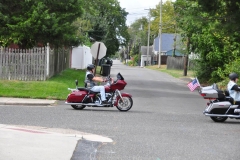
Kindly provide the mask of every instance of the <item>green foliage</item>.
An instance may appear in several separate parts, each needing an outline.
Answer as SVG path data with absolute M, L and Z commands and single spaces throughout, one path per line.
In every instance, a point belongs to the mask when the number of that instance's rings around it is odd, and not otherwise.
M 238 73 L 240 76 L 240 58 L 237 58 L 236 60 L 231 63 L 227 64 L 224 65 L 225 69 L 224 67 L 224 71 L 222 68 L 218 68 L 217 72 L 217 76 L 218 74 L 222 79 L 226 79 L 227 78 L 228 80 L 228 75 L 233 72 Z
M 233 63 L 226 64 L 224 65 L 224 69 L 223 69 L 219 67 L 216 74 L 223 80 L 219 82 L 220 87 L 221 86 L 225 86 L 226 88 L 228 81 L 229 83 L 229 79 L 228 77 L 230 73 L 234 72 L 238 74 L 239 76 L 240 74 L 240 58 L 237 58 L 237 59 L 232 62 Z M 226 89 L 225 87 L 224 89 Z
M 165 33 L 175 33 L 175 27 L 176 23 L 175 18 L 174 6 L 171 0 L 166 0 L 166 2 L 162 4 L 162 32 Z M 150 13 L 152 18 L 154 18 L 151 23 L 151 34 L 157 36 L 159 32 L 160 13 L 160 6 L 159 4 L 153 9 L 152 9 Z
M 118 50 L 120 45 L 125 45 L 128 43 L 129 39 L 129 35 L 127 31 L 126 20 L 127 13 L 124 8 L 123 10 L 120 6 L 119 2 L 116 0 L 87 0 L 89 1 L 84 1 L 84 6 L 85 10 L 87 10 L 82 18 L 85 22 L 80 26 L 84 26 L 81 29 L 83 34 L 87 33 L 88 36 L 97 41 L 101 41 L 102 42 L 106 45 L 107 49 L 107 56 L 110 56 L 115 54 Z
M 148 46 L 148 35 L 149 17 L 142 17 L 138 19 L 137 19 L 129 26 L 128 31 L 128 32 L 130 36 L 130 40 L 128 45 L 130 49 L 131 53 L 132 56 L 139 53 L 135 47 L 140 45 L 144 46 Z M 175 21 L 174 8 L 173 4 L 171 0 L 167 0 L 162 6 L 162 32 L 165 33 L 175 33 L 175 26 L 176 22 Z M 150 10 L 150 18 L 151 16 L 150 23 L 150 30 L 149 45 L 152 45 L 155 38 L 158 36 L 159 32 L 160 9 L 160 5 L 158 3 L 154 8 Z
M 133 62 L 134 61 L 130 60 L 127 62 L 128 66 L 133 66 Z
M 240 35 L 239 33 L 240 29 L 240 23 L 238 20 L 240 17 L 240 3 L 233 0 L 221 0 L 212 2 L 199 0 L 176 0 L 174 7 L 177 15 L 180 15 L 176 17 L 178 27 L 180 28 L 183 36 L 190 39 L 190 51 L 199 54 L 200 58 L 198 61 L 197 76 L 201 79 L 210 82 L 218 82 L 226 79 L 229 73 L 233 71 L 238 71 L 238 67 L 240 63 L 238 59 L 240 55 L 239 45 Z
M 92 42 L 89 38 L 104 42 L 107 48 L 107 55 L 115 54 L 118 50 L 119 46 L 127 44 L 129 37 L 127 30 L 126 21 L 127 12 L 121 8 L 117 0 L 90 0 L 86 1 L 82 0 L 71 0 L 67 1 L 51 0 L 53 1 L 45 0 L 14 0 L 10 1 L 4 0 L 0 0 L 0 46 L 7 46 L 12 43 L 18 44 L 22 48 L 30 48 L 39 43 L 44 45 L 48 42 L 53 45 L 61 45 L 76 46 L 83 43 L 88 46 L 91 46 Z M 85 12 L 82 11 L 84 7 Z
M 133 46 L 130 51 L 130 56 L 132 57 L 139 54 L 140 50 L 139 51 L 140 47 L 140 46 L 136 44 L 136 45 Z
M 140 57 L 139 58 L 139 54 L 135 55 L 133 57 L 133 63 L 134 65 L 138 65 Z
M 20 45 L 21 48 L 29 48 L 34 46 L 38 43 L 41 43 L 45 45 L 49 42 L 54 45 L 71 45 L 80 43 L 80 39 L 78 39 L 75 35 L 76 28 L 70 24 L 77 18 L 81 16 L 83 12 L 82 7 L 82 0 L 76 0 L 62 1 L 54 0 L 50 1 L 44 0 L 14 0 L 10 1 L 2 0 L 0 2 L 0 22 L 1 20 L 0 29 L 0 45 L 7 45 L 13 43 Z
M 129 60 L 128 63 L 129 66 L 138 66 L 139 60 L 139 55 L 134 55 L 132 58 L 132 60 Z
M 128 29 L 128 32 L 130 36 L 130 48 L 132 48 L 134 46 L 138 45 L 140 43 L 142 45 L 147 45 L 147 41 L 148 39 L 147 35 L 148 31 L 148 19 L 145 17 L 143 17 L 138 19 L 133 23 L 132 23 Z

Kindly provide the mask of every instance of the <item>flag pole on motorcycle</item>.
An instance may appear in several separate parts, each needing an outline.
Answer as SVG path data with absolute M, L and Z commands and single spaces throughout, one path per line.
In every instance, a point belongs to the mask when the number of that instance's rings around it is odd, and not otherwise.
M 106 54 L 107 49 L 104 43 L 100 42 L 95 42 L 91 47 L 91 53 L 93 57 L 95 60 L 95 69 L 94 76 L 95 76 L 98 64 L 98 60 L 104 57 Z
M 194 91 L 196 88 L 201 87 L 201 86 L 197 78 L 197 77 L 192 80 L 192 81 L 187 84 L 187 85 L 190 90 L 190 91 Z

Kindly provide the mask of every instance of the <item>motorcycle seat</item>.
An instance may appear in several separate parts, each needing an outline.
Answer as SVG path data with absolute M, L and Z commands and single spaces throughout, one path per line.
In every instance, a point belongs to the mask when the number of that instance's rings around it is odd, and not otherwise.
M 232 104 L 234 104 L 234 99 L 232 97 L 228 96 L 226 96 L 226 100 L 230 102 Z
M 229 91 L 228 90 L 224 90 L 225 97 L 226 96 L 230 96 L 229 93 Z
M 76 88 L 79 90 L 86 91 L 92 93 L 98 93 L 100 92 L 96 92 L 89 90 L 92 88 L 85 88 L 80 87 Z
M 80 90 L 89 91 L 91 89 L 87 88 L 79 87 L 76 89 Z

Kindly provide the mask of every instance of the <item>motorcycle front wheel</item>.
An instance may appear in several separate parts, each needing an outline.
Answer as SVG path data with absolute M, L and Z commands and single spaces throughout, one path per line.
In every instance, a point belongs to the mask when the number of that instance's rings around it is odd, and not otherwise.
M 71 105 L 73 109 L 74 108 L 76 110 L 81 110 L 85 108 L 87 106 L 83 105 Z
M 223 122 L 227 120 L 229 118 L 227 117 L 209 117 L 215 122 Z
M 118 110 L 123 111 L 127 111 L 131 109 L 133 104 L 133 101 L 131 97 L 122 97 L 122 101 L 121 98 L 118 100 L 117 106 L 116 106 Z

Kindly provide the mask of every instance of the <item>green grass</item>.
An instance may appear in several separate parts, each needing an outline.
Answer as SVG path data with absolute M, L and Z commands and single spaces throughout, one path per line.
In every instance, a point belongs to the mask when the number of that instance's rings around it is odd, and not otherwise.
M 67 88 L 75 88 L 75 80 L 77 79 L 79 83 L 78 85 L 79 87 L 83 87 L 84 86 L 84 82 L 86 70 L 82 70 L 68 69 L 55 76 L 46 81 L 19 81 L 13 80 L 15 81 L 9 80 L 11 81 L 5 80 L 0 80 L 0 97 L 8 97 L 29 98 L 49 99 L 64 100 L 65 100 L 70 92 Z M 184 77 L 183 75 L 183 71 L 181 70 L 167 70 L 165 65 L 161 65 L 161 69 L 160 67 L 159 69 L 157 65 L 155 66 L 147 66 L 147 68 L 162 71 L 160 72 L 165 72 L 173 76 L 174 77 L 179 78 Z M 188 76 L 186 77 L 191 77 L 193 76 L 193 72 L 189 71 L 188 72 Z M 99 75 L 101 67 L 97 67 L 97 70 L 96 75 Z
M 187 76 L 183 76 L 183 70 L 175 70 L 171 69 L 171 70 L 166 69 L 166 65 L 161 65 L 159 69 L 158 66 L 159 65 L 154 65 L 150 66 L 147 66 L 145 67 L 151 69 L 167 73 L 176 78 L 189 78 L 194 77 L 194 73 L 193 71 L 189 71 L 188 69 L 187 73 Z
M 0 96 L 5 97 L 9 97 L 30 98 L 51 99 L 65 100 L 67 96 L 69 93 L 68 88 L 75 88 L 75 82 L 76 78 L 79 82 L 79 86 L 83 86 L 85 77 L 85 70 L 80 70 L 68 69 L 53 77 L 46 81 L 15 81 L 1 80 L 0 83 Z

